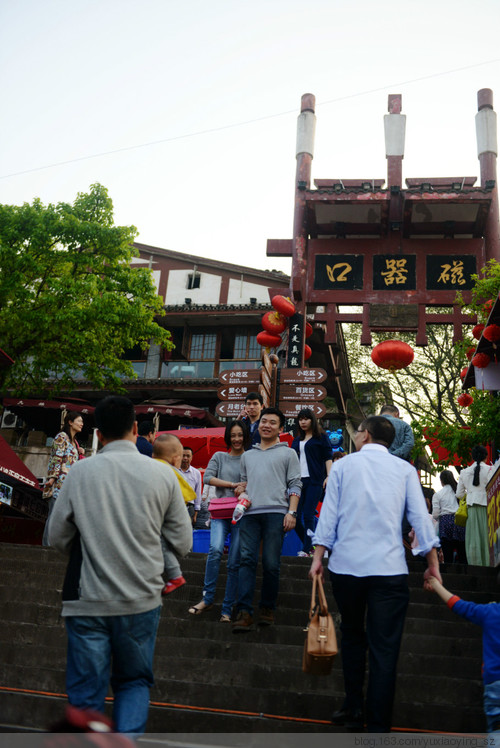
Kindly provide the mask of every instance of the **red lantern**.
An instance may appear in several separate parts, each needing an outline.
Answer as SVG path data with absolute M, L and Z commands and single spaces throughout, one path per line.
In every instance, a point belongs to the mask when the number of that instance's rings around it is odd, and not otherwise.
M 270 311 L 263 315 L 261 322 L 262 326 L 264 330 L 271 333 L 280 335 L 286 328 L 287 324 L 287 320 L 283 315 L 276 311 Z
M 466 352 L 466 356 L 469 361 L 471 360 L 476 350 L 474 346 L 471 346 Z
M 458 404 L 462 407 L 468 407 L 473 403 L 473 399 L 472 396 L 467 393 L 462 393 L 462 394 L 458 396 L 457 400 Z
M 308 360 L 311 356 L 312 354 L 312 350 L 310 346 L 306 344 L 304 346 L 304 360 Z
M 500 326 L 495 324 L 491 324 L 484 328 L 483 333 L 483 337 L 487 339 L 490 342 L 494 343 L 500 340 Z
M 485 326 L 484 324 L 478 324 L 472 329 L 472 334 L 475 339 L 480 340 L 483 331 Z
M 289 297 L 285 297 L 281 295 L 277 295 L 272 298 L 271 303 L 275 309 L 286 317 L 290 317 L 296 312 L 295 306 Z
M 468 371 L 468 367 L 464 367 L 461 371 L 460 373 L 460 377 L 462 380 L 462 381 L 464 380 L 466 376 Z
M 494 299 L 489 299 L 483 306 L 483 310 L 487 316 L 490 314 L 494 303 Z
M 491 361 L 490 357 L 484 353 L 478 353 L 472 358 L 471 362 L 474 367 L 479 368 L 486 368 Z
M 414 352 L 410 345 L 400 340 L 387 340 L 375 346 L 371 353 L 372 360 L 377 366 L 387 369 L 392 373 L 396 370 L 407 367 L 413 360 L 414 356 Z
M 308 322 L 306 322 L 305 335 L 306 338 L 309 338 L 313 333 L 313 329 L 312 325 Z
M 270 333 L 266 331 L 261 331 L 257 336 L 257 341 L 261 346 L 266 347 L 276 347 L 280 345 L 282 341 L 280 336 Z

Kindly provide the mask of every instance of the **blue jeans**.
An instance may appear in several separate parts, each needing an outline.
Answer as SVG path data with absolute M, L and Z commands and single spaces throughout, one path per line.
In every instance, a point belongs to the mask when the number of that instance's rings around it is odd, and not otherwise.
M 116 731 L 139 736 L 145 732 L 149 707 L 149 690 L 154 684 L 152 668 L 154 648 L 161 610 L 160 606 L 152 610 L 141 614 L 117 616 L 73 616 L 65 618 L 68 640 L 66 682 L 69 703 L 75 707 L 103 712 L 111 673 L 111 684 L 114 696 L 113 717 Z
M 321 498 L 323 491 L 323 486 L 322 482 L 318 484 L 307 478 L 302 478 L 302 487 L 301 494 L 297 510 L 297 521 L 295 530 L 303 545 L 302 550 L 307 553 L 312 550 L 312 537 L 307 534 L 308 529 L 314 532 L 316 525 L 316 508 Z
M 240 523 L 233 526 L 230 519 L 212 519 L 210 526 L 210 545 L 206 563 L 203 595 L 203 599 L 206 605 L 211 605 L 214 601 L 221 559 L 227 534 L 231 532 L 231 541 L 227 564 L 227 579 L 224 599 L 221 611 L 222 615 L 231 615 L 233 606 L 236 600 L 238 580 L 238 573 L 240 558 Z
M 275 610 L 279 589 L 280 561 L 284 535 L 283 523 L 285 514 L 277 513 L 264 513 L 262 514 L 244 515 L 240 522 L 240 566 L 238 580 L 238 594 L 237 611 L 245 610 L 252 614 L 258 560 L 261 540 L 263 545 L 262 556 L 263 577 L 259 607 Z
M 344 708 L 351 711 L 363 710 L 363 688 L 365 673 L 366 650 L 369 649 L 369 675 L 366 702 L 367 732 L 390 732 L 396 679 L 397 665 L 406 612 L 409 600 L 408 575 L 357 577 L 330 572 L 333 593 L 342 617 L 341 627 L 342 637 L 341 646 L 345 693 Z
M 498 733 L 494 737 L 495 742 L 490 744 L 500 746 L 500 722 L 500 681 L 496 681 L 492 683 L 485 684 L 484 689 L 483 705 L 487 720 L 487 730 L 489 734 L 494 733 Z

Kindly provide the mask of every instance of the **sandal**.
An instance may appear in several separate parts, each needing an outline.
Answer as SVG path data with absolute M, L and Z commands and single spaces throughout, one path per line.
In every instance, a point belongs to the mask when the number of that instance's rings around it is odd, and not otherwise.
M 227 614 L 222 614 L 219 620 L 219 622 L 222 622 L 231 623 L 231 616 Z
M 212 608 L 213 604 L 206 605 L 203 601 L 199 601 L 201 602 L 197 604 L 192 606 L 188 609 L 188 613 L 192 615 L 199 615 L 204 612 Z

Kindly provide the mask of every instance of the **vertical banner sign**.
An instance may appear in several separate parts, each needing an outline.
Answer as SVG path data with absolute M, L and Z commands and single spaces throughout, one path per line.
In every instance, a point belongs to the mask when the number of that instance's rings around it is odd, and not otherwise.
M 288 339 L 287 362 L 287 368 L 301 368 L 303 365 L 303 356 L 305 329 L 304 316 L 300 313 L 296 313 L 289 319 L 288 330 L 289 334 Z M 294 433 L 295 422 L 295 418 L 287 416 L 285 424 L 284 431 L 290 433 Z
M 305 328 L 303 315 L 299 313 L 295 313 L 292 317 L 289 318 L 289 332 L 287 358 L 287 368 L 299 368 L 303 366 L 302 358 L 304 343 L 304 334 Z

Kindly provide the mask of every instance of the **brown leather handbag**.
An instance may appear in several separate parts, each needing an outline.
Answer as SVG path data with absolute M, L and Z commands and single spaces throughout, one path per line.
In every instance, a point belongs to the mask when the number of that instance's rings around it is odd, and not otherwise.
M 318 675 L 326 675 L 330 673 L 334 658 L 338 651 L 335 628 L 332 617 L 329 613 L 322 580 L 320 575 L 316 575 L 313 579 L 311 603 L 309 614 L 309 624 L 306 630 L 306 638 L 304 644 L 302 667 L 303 672 Z M 318 595 L 319 602 L 315 599 Z

